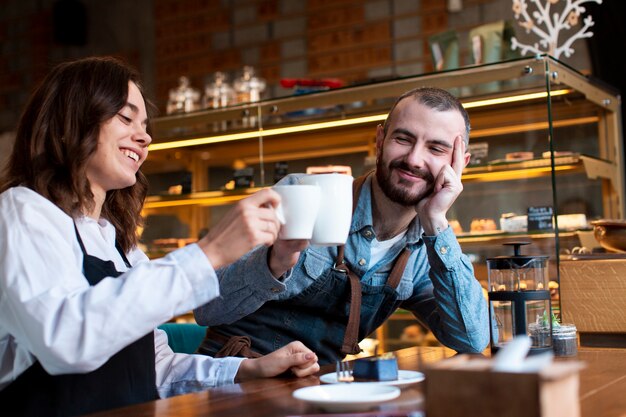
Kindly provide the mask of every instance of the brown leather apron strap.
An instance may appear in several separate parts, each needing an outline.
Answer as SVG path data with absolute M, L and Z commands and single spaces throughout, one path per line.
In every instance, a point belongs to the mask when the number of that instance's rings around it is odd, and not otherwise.
M 247 336 L 234 336 L 228 337 L 214 331 L 209 328 L 206 332 L 205 338 L 214 340 L 223 344 L 222 348 L 213 356 L 216 358 L 220 358 L 232 356 L 242 356 L 248 358 L 258 358 L 264 356 L 256 352 L 251 349 L 251 339 Z
M 360 312 L 362 292 L 360 278 L 351 271 L 344 262 L 345 245 L 341 245 L 337 247 L 337 255 L 334 269 L 345 271 L 349 278 L 350 294 L 350 308 L 348 321 L 341 349 L 342 354 L 357 354 L 362 351 L 358 345 L 358 334 L 360 322 Z M 356 178 L 353 182 L 353 207 L 352 214 L 356 209 L 361 189 L 365 181 L 371 172 Z
M 407 263 L 410 256 L 412 252 L 406 247 L 396 259 L 393 267 L 387 280 L 388 285 L 395 290 L 398 286 L 400 282 Z
M 362 290 L 360 279 L 357 275 L 350 271 L 346 264 L 342 263 L 341 265 L 336 265 L 335 268 L 346 272 L 349 278 L 350 290 L 350 306 L 349 317 L 345 332 L 341 350 L 342 354 L 357 354 L 362 351 L 358 345 L 359 337 L 360 313 Z M 396 259 L 393 267 L 388 278 L 387 283 L 392 289 L 396 290 L 400 282 L 411 252 L 408 248 L 405 248 Z
M 344 261 L 344 245 L 337 247 L 337 255 L 334 268 L 346 272 L 349 278 L 350 290 L 350 308 L 348 321 L 341 350 L 342 354 L 357 354 L 362 351 L 358 345 L 359 337 L 358 333 L 360 322 L 360 317 L 362 290 L 360 278 L 350 270 Z M 395 290 L 398 286 L 411 253 L 409 249 L 405 248 L 401 254 L 396 259 L 387 281 L 388 285 Z M 371 172 L 354 180 L 353 185 L 353 213 L 355 211 L 362 186 L 366 179 L 371 173 Z
M 358 335 L 360 322 L 360 313 L 362 292 L 360 279 L 357 275 L 350 271 L 346 264 L 335 265 L 335 269 L 341 270 L 345 272 L 349 278 L 350 294 L 350 308 L 348 321 L 341 349 L 342 354 L 356 354 L 362 352 L 358 344 L 359 339 Z
M 352 209 L 353 214 L 356 209 L 361 189 L 367 177 L 373 173 L 373 171 L 371 171 L 361 176 L 356 178 L 353 182 L 353 211 Z

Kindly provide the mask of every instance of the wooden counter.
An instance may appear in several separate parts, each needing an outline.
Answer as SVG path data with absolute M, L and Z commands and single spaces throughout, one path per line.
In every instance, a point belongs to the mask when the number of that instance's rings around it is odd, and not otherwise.
M 583 255 L 569 259 L 560 260 L 560 295 L 562 319 L 563 323 L 575 323 L 580 337 L 581 345 L 589 346 L 626 347 L 626 288 L 626 253 L 625 254 Z
M 279 378 L 255 380 L 196 393 L 184 395 L 94 414 L 91 416 L 108 417 L 209 417 L 213 416 L 226 417 L 244 416 L 259 417 L 291 416 L 323 413 L 319 409 L 294 399 L 291 394 L 298 388 L 321 384 L 317 375 L 301 379 L 293 378 Z M 587 365 L 580 375 L 581 417 L 626 417 L 626 349 L 580 348 L 578 359 Z M 454 352 L 446 348 L 432 347 L 416 347 L 397 351 L 399 368 L 409 370 L 422 370 L 424 365 L 453 356 Z M 385 403 L 385 410 L 412 411 L 420 411 L 424 410 L 423 383 L 418 383 L 402 389 L 402 394 L 398 399 Z M 333 370 L 328 367 L 324 367 L 320 375 Z

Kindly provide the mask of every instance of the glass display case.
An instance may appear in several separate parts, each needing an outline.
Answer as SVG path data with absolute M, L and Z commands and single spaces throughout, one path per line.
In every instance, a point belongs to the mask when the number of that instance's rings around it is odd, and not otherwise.
M 303 172 L 314 166 L 336 165 L 349 166 L 355 177 L 374 167 L 375 155 L 375 126 L 382 122 L 397 96 L 414 87 L 435 86 L 449 90 L 460 98 L 469 113 L 472 127 L 470 138 L 472 158 L 463 173 L 464 190 L 449 213 L 463 249 L 472 258 L 478 279 L 487 286 L 486 258 L 508 253 L 502 243 L 512 240 L 532 241 L 524 253 L 550 256 L 549 279 L 558 286 L 559 254 L 580 246 L 578 231 L 588 228 L 588 221 L 599 218 L 623 218 L 625 211 L 621 108 L 620 98 L 611 88 L 594 82 L 574 69 L 546 55 L 396 79 L 185 114 L 155 119 L 151 154 L 143 169 L 149 179 L 158 177 L 160 186 L 152 188 L 144 208 L 148 249 L 160 254 L 165 246 L 153 243 L 172 243 L 171 239 L 194 239 L 218 220 L 228 205 L 264 186 L 270 186 L 285 172 Z M 181 178 L 190 178 L 190 185 L 176 183 Z M 247 180 L 242 183 L 238 177 L 244 170 Z M 159 223 L 169 217 L 172 227 Z M 163 181 L 170 172 L 172 182 Z

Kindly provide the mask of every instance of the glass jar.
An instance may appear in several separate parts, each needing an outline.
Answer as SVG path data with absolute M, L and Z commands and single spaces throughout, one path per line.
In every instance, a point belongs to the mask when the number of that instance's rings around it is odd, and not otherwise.
M 553 348 L 555 356 L 560 356 L 565 357 L 577 355 L 577 347 L 578 343 L 576 326 L 573 324 L 562 324 L 558 326 L 553 326 L 552 333 Z
M 235 97 L 233 88 L 228 83 L 228 76 L 223 72 L 219 71 L 214 73 L 212 79 L 205 87 L 205 93 L 203 99 L 203 109 L 212 109 L 225 107 L 234 103 Z
M 266 84 L 265 80 L 255 75 L 255 69 L 251 66 L 244 66 L 241 76 L 236 79 L 233 84 L 236 97 L 236 103 L 252 103 L 260 101 L 262 94 L 266 88 Z M 257 116 L 248 114 L 244 116 L 242 120 L 242 127 L 246 128 L 255 126 L 257 123 Z
M 236 99 L 237 103 L 251 103 L 260 101 L 262 94 L 266 88 L 266 84 L 265 80 L 255 75 L 255 69 L 251 66 L 244 66 L 241 76 L 234 81 L 234 87 L 236 94 Z
M 179 86 L 169 90 L 169 99 L 167 103 L 166 112 L 168 114 L 174 114 L 185 113 L 197 110 L 200 108 L 200 92 L 196 89 L 190 86 L 190 82 L 189 78 L 185 76 L 181 76 L 179 79 Z

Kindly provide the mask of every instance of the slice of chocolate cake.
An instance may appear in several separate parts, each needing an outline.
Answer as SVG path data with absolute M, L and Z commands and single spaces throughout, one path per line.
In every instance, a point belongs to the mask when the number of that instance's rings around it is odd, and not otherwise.
M 353 376 L 355 381 L 392 381 L 398 379 L 398 369 L 397 358 L 391 355 L 363 358 L 355 360 L 353 364 Z

